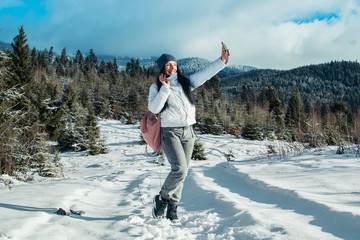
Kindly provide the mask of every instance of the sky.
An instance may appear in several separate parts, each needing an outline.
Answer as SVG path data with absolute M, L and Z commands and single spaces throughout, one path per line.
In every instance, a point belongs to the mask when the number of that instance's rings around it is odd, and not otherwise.
M 178 59 L 189 57 L 201 57 L 214 61 L 220 54 L 222 41 L 226 43 L 231 53 L 230 64 L 254 66 L 258 68 L 289 69 L 301 66 L 342 60 L 357 61 L 360 50 L 360 0 L 196 0 L 169 1 L 161 0 L 99 0 L 0 0 L 0 41 L 11 43 L 18 33 L 20 26 L 24 26 L 29 45 L 40 50 L 53 46 L 58 53 L 65 47 L 69 54 L 74 54 L 78 49 L 86 55 L 92 48 L 97 55 L 131 56 L 136 58 L 158 56 L 164 53 L 172 54 Z

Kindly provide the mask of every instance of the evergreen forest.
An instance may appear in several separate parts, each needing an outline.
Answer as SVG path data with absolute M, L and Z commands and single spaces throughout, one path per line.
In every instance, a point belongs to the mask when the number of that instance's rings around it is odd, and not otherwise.
M 16 175 L 21 179 L 21 173 L 35 168 L 40 176 L 54 176 L 54 169 L 58 165 L 58 151 L 85 151 L 91 155 L 107 153 L 106 143 L 101 139 L 97 119 L 116 119 L 125 124 L 138 124 L 147 107 L 148 90 L 151 84 L 155 82 L 158 74 L 155 64 L 150 67 L 141 66 L 139 60 L 131 59 L 124 70 L 120 70 L 116 60 L 99 60 L 93 49 L 84 54 L 79 49 L 74 57 L 69 57 L 65 47 L 59 54 L 54 53 L 53 48 L 42 50 L 28 47 L 26 34 L 22 26 L 12 44 L 12 51 L 0 51 L 0 174 Z M 308 66 L 288 71 L 266 70 L 255 70 L 235 76 L 226 77 L 222 80 L 217 75 L 193 92 L 196 99 L 197 119 L 196 130 L 209 134 L 221 135 L 225 133 L 252 140 L 277 139 L 289 141 L 298 141 L 314 147 L 327 144 L 338 145 L 340 150 L 348 143 L 358 143 L 360 134 L 359 126 L 360 120 L 359 105 L 360 65 L 356 62 L 333 62 L 326 64 Z

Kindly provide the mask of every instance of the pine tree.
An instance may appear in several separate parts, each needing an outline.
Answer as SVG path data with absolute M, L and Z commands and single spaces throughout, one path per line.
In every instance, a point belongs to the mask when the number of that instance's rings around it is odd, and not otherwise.
M 46 68 L 47 74 L 49 74 L 53 73 L 54 70 L 53 67 L 54 56 L 53 47 L 51 46 L 49 51 L 47 55 L 46 54 L 47 69 Z
M 31 51 L 31 63 L 33 71 L 35 71 L 38 67 L 39 63 L 38 65 L 38 59 L 37 55 L 38 55 L 36 48 L 33 48 Z
M 100 149 L 97 145 L 96 143 L 96 139 L 99 137 L 98 134 L 98 128 L 97 128 L 95 119 L 93 114 L 89 112 L 88 119 L 88 124 L 87 128 L 88 132 L 89 148 L 89 151 L 90 155 L 96 155 L 100 153 Z
M 0 142 L 0 175 L 5 173 L 9 173 L 11 168 L 12 159 L 11 158 L 11 143 L 14 136 L 13 124 L 12 123 L 17 117 L 8 110 L 17 99 L 13 97 L 17 95 L 16 89 L 8 89 L 5 79 L 9 77 L 8 72 L 8 68 L 9 56 L 5 53 L 0 50 L 0 131 L 1 135 Z
M 77 50 L 76 55 L 74 60 L 75 66 L 76 64 L 77 71 L 79 71 L 83 73 L 84 75 L 85 73 L 85 61 L 83 55 L 80 50 Z
M 242 88 L 240 95 L 240 98 L 243 103 L 245 103 L 249 102 L 250 98 L 249 97 L 249 90 L 247 85 L 243 85 Z
M 38 67 L 47 71 L 48 67 L 47 56 L 48 54 L 46 48 L 45 51 L 41 52 L 38 53 L 38 65 L 39 65 Z
M 276 125 L 280 131 L 283 125 L 282 113 L 281 106 L 281 102 L 279 98 L 278 93 L 274 88 L 269 85 L 268 87 L 267 94 L 267 98 L 269 103 L 268 108 L 269 115 L 275 120 Z
M 268 101 L 267 97 L 268 93 L 268 89 L 265 84 L 265 81 L 262 81 L 261 86 L 262 84 L 261 90 L 258 96 L 257 101 L 258 99 L 258 104 L 263 107 L 265 106 L 265 105 Z M 270 87 L 270 86 L 271 85 L 267 86 Z
M 204 86 L 207 91 L 212 98 L 213 100 L 212 102 L 217 100 L 220 99 L 221 95 L 220 90 L 220 78 L 216 75 L 213 77 L 204 84 Z
M 31 60 L 31 52 L 29 47 L 26 43 L 27 41 L 25 32 L 23 26 L 19 30 L 19 34 L 14 38 L 14 42 L 12 43 L 13 51 L 10 55 L 10 80 L 8 83 L 8 87 L 10 88 L 14 87 L 19 93 L 23 94 L 23 101 L 21 101 L 13 107 L 13 110 L 21 111 L 25 113 L 21 116 L 26 116 L 22 122 L 23 126 L 31 126 L 33 122 L 37 120 L 38 116 L 38 109 L 31 104 L 37 97 L 32 91 L 33 86 L 35 82 L 34 79 L 34 73 Z
M 254 140 L 262 140 L 263 138 L 263 133 L 262 133 L 260 125 L 258 121 L 253 119 L 253 117 L 249 117 L 246 121 L 245 124 L 242 129 L 242 135 L 245 139 Z
M 73 149 L 76 142 L 77 142 L 75 129 L 76 129 L 75 119 L 79 114 L 77 99 L 75 91 L 72 87 L 68 87 L 65 92 L 64 98 L 63 102 L 56 113 L 48 120 L 51 120 L 47 122 L 53 130 L 53 140 L 57 141 L 60 149 L 61 150 Z
M 53 46 L 51 46 L 50 49 L 47 61 L 48 61 L 48 64 L 52 64 L 53 62 L 54 53 L 53 52 Z
M 27 42 L 26 35 L 23 26 L 19 29 L 19 34 L 14 38 L 14 42 L 12 43 L 13 51 L 10 56 L 11 62 L 10 71 L 12 72 L 10 86 L 16 86 L 14 85 L 22 86 L 27 85 L 28 90 L 33 82 L 34 75 L 32 67 L 31 58 L 31 54 L 29 46 L 26 42 Z
M 100 111 L 99 116 L 106 119 L 110 119 L 111 118 L 113 114 L 111 108 L 111 106 L 108 99 L 105 99 L 102 104 L 101 113 Z
M 134 77 L 139 75 L 140 73 L 141 75 L 141 69 L 140 64 L 138 59 L 136 60 L 133 58 L 131 58 L 131 62 L 128 62 L 126 66 L 126 71 L 129 75 L 130 77 Z
M 214 115 L 208 115 L 210 116 L 203 118 L 205 119 L 200 119 L 199 123 L 200 129 L 200 131 L 205 134 L 207 134 L 220 135 L 222 132 L 222 128 L 218 123 L 217 124 L 218 120 Z
M 71 149 L 76 142 L 75 138 L 74 127 L 71 119 L 69 115 L 70 110 L 66 104 L 65 103 L 57 114 L 60 118 L 57 119 L 57 123 L 54 127 L 55 129 L 54 134 L 54 138 L 58 143 L 58 145 L 61 151 L 64 150 Z
M 118 64 L 116 59 L 115 58 L 113 62 L 108 62 L 106 65 L 108 74 L 109 74 L 108 80 L 111 85 L 113 85 L 117 83 L 120 73 L 118 68 Z
M 347 117 L 349 113 L 348 108 L 346 105 L 345 101 L 343 99 L 339 99 L 339 100 L 333 102 L 331 106 L 331 110 L 334 114 L 336 119 L 337 131 L 336 137 L 338 146 L 339 146 L 338 151 L 338 153 L 343 153 L 343 140 L 345 140 L 348 136 L 348 132 Z
M 1 150 L 1 172 L 11 174 L 22 169 L 37 167 L 41 166 L 47 159 L 47 154 L 46 149 L 42 147 L 47 136 L 44 131 L 44 127 L 39 118 L 39 104 L 41 98 L 33 85 L 35 84 L 31 61 L 30 48 L 26 45 L 27 39 L 23 27 L 19 28 L 19 35 L 16 36 L 12 45 L 14 50 L 10 55 L 10 74 L 1 94 L 0 101 L 1 110 L 0 125 L 7 125 L 2 131 L 0 149 L 7 149 L 5 151 Z
M 61 53 L 60 57 L 56 57 L 55 62 L 57 63 L 56 68 L 56 72 L 58 76 L 66 76 L 67 74 L 68 60 L 67 55 L 66 48 L 63 48 Z
M 295 130 L 304 132 L 305 128 L 306 130 L 305 121 L 304 110 L 302 104 L 298 91 L 296 87 L 294 87 L 290 98 L 288 104 L 287 110 L 285 116 L 285 123 L 287 127 L 291 130 Z
M 100 136 L 100 130 L 98 126 L 97 125 L 96 118 L 93 110 L 90 106 L 88 109 L 88 113 L 86 126 L 89 144 L 89 154 L 92 155 L 103 154 L 107 152 L 106 144 Z
M 99 75 L 106 78 L 107 73 L 107 69 L 106 64 L 104 60 L 102 60 L 99 67 Z
M 92 71 L 90 72 L 96 73 L 99 64 L 97 56 L 95 54 L 93 49 L 90 49 L 89 55 L 87 56 L 85 60 L 87 64 L 87 69 L 85 70 L 90 71 Z
M 251 90 L 250 86 L 246 85 L 243 85 L 242 88 L 240 95 L 240 98 L 243 104 L 245 104 L 247 113 L 248 115 L 252 114 L 254 99 L 254 95 L 252 90 Z
M 205 154 L 205 149 L 200 139 L 198 138 L 195 139 L 194 147 L 191 159 L 196 160 L 207 160 L 206 153 Z

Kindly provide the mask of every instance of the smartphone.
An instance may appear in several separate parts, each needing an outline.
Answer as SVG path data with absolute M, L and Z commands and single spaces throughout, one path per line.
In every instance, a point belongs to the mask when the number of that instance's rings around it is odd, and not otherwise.
M 229 58 L 228 50 L 225 43 L 224 42 L 220 42 L 222 43 L 222 47 L 225 49 L 226 53 L 226 62 L 228 62 L 228 56 Z

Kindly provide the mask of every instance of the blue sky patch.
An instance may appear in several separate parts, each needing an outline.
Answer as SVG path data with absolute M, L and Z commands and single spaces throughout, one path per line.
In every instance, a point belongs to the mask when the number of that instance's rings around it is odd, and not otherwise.
M 340 19 L 339 15 L 336 13 L 325 13 L 317 12 L 313 15 L 308 17 L 296 19 L 294 19 L 291 21 L 300 25 L 301 24 L 311 23 L 317 21 L 327 21 L 325 22 L 331 23 L 332 21 Z

